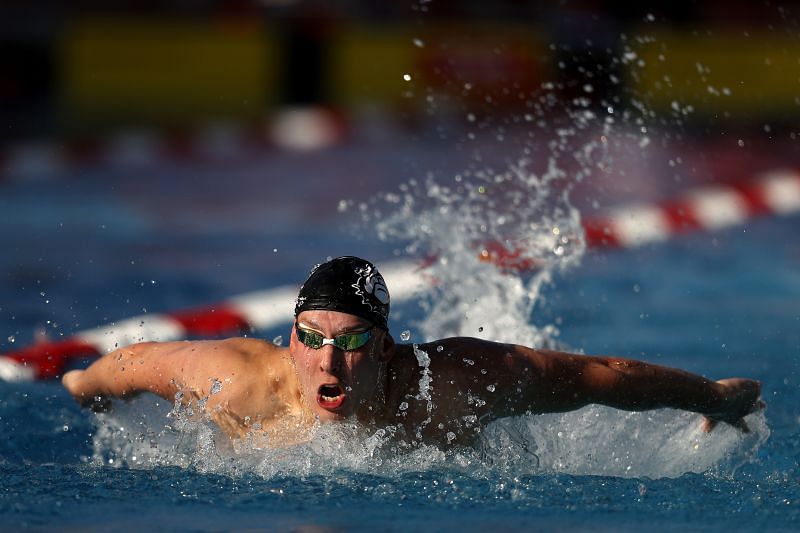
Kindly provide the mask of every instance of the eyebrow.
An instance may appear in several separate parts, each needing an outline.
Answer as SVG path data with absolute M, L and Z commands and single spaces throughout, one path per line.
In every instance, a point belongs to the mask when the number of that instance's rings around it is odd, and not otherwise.
M 343 334 L 350 333 L 362 333 L 368 330 L 373 326 L 370 324 L 361 323 L 353 326 L 352 328 L 347 328 L 334 332 L 333 337 Z M 313 320 L 298 320 L 298 325 L 307 329 L 311 329 L 324 336 L 321 326 L 317 322 Z

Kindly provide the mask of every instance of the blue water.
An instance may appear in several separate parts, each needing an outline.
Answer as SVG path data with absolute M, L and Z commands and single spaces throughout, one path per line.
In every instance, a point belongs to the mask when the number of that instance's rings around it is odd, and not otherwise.
M 396 457 L 385 448 L 373 456 L 342 447 L 337 455 L 314 447 L 299 449 L 296 457 L 268 458 L 196 451 L 158 464 L 140 465 L 97 435 L 115 424 L 78 408 L 57 382 L 0 383 L 0 501 L 1 529 L 159 530 L 288 529 L 355 530 L 480 530 L 511 527 L 538 530 L 797 530 L 800 526 L 800 282 L 799 217 L 761 219 L 726 231 L 693 235 L 636 250 L 588 253 L 578 267 L 555 275 L 538 300 L 531 323 L 558 327 L 557 341 L 587 353 L 621 355 L 679 367 L 715 378 L 746 376 L 762 380 L 767 412 L 754 416 L 751 438 L 724 427 L 705 437 L 712 466 L 669 441 L 672 433 L 696 437 L 696 417 L 662 411 L 643 416 L 593 410 L 572 417 L 523 421 L 539 430 L 538 457 L 505 456 L 502 449 L 480 453 L 425 450 Z M 341 197 L 363 202 L 430 168 L 443 176 L 461 164 L 415 144 L 396 149 L 345 147 L 308 156 L 275 153 L 227 167 L 207 165 L 142 169 L 93 168 L 75 171 L 47 180 L 0 184 L 0 351 L 26 346 L 39 334 L 55 339 L 114 319 L 210 303 L 241 293 L 301 281 L 310 265 L 330 255 L 359 254 L 381 261 L 393 258 L 398 247 L 357 226 L 358 215 L 336 210 Z M 414 330 L 424 311 L 408 304 L 393 319 L 393 330 Z M 580 455 L 591 448 L 631 461 L 632 470 Z M 121 410 L 151 409 L 152 398 L 140 398 Z M 288 326 L 258 333 L 268 338 L 287 334 Z M 561 429 L 576 442 L 553 446 Z M 153 449 L 171 446 L 163 434 L 152 443 Z M 165 421 L 156 414 L 147 421 L 151 430 Z M 655 443 L 667 452 L 647 455 Z

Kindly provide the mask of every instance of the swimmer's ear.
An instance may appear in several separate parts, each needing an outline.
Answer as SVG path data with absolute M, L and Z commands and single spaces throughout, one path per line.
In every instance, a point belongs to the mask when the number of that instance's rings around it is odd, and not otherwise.
M 394 340 L 390 333 L 386 331 L 383 336 L 381 343 L 381 351 L 378 357 L 381 362 L 388 362 L 394 355 L 396 345 Z

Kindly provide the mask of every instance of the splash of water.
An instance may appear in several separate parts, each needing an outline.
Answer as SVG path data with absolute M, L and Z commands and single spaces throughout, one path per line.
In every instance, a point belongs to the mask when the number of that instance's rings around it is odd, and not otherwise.
M 528 171 L 524 162 L 506 173 L 490 175 L 485 173 L 455 176 L 451 185 L 442 185 L 428 178 L 424 183 L 413 182 L 400 188 L 400 194 L 386 194 L 385 202 L 396 209 L 388 214 L 385 208 L 375 210 L 369 224 L 376 226 L 380 239 L 405 242 L 405 253 L 432 258 L 425 274 L 436 282 L 425 301 L 425 319 L 416 324 L 428 340 L 449 336 L 480 336 L 488 339 L 520 342 L 540 346 L 552 343 L 556 332 L 554 325 L 537 328 L 530 325 L 530 317 L 540 298 L 542 287 L 551 280 L 554 273 L 578 264 L 585 248 L 579 214 L 568 201 L 569 183 L 554 184 L 566 177 L 553 164 L 542 177 Z

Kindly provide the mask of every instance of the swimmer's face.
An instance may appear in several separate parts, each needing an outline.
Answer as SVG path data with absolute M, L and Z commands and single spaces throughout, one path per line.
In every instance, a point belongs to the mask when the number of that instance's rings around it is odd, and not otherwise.
M 393 344 L 387 333 L 364 319 L 349 314 L 333 311 L 309 310 L 299 314 L 291 334 L 290 351 L 295 363 L 302 393 L 306 406 L 323 421 L 342 420 L 357 414 L 368 416 L 382 377 L 380 369 L 391 357 Z M 343 334 L 370 332 L 370 339 L 362 346 L 348 352 L 328 343 L 317 350 L 305 345 L 298 339 L 296 328 L 320 334 L 326 338 L 334 338 Z

